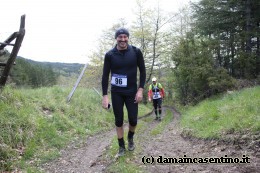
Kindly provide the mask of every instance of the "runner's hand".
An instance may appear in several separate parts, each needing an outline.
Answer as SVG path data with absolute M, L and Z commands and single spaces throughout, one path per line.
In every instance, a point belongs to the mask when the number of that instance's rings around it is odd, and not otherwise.
M 135 103 L 138 103 L 142 101 L 143 97 L 143 88 L 139 88 L 136 94 L 135 99 Z
M 109 103 L 108 95 L 104 95 L 102 101 L 102 107 L 105 109 L 109 109 L 109 105 L 108 107 Z

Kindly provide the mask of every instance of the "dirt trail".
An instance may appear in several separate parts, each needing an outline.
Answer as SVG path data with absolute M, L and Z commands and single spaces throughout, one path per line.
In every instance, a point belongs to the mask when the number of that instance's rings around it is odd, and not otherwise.
M 136 133 L 135 138 L 138 139 L 136 145 L 143 149 L 134 162 L 139 166 L 143 167 L 146 171 L 151 173 L 156 172 L 180 173 L 181 172 L 201 172 L 205 173 L 210 172 L 223 172 L 227 173 L 231 172 L 234 173 L 259 172 L 260 168 L 260 159 L 259 152 L 253 151 L 243 146 L 231 145 L 226 145 L 217 141 L 208 141 L 193 139 L 185 139 L 182 137 L 180 128 L 178 122 L 180 115 L 177 111 L 171 108 L 165 108 L 163 109 L 170 109 L 173 113 L 174 119 L 164 130 L 161 134 L 152 137 L 149 132 L 160 122 L 156 121 L 148 122 L 146 128 L 145 133 Z M 44 164 L 42 168 L 44 172 L 55 173 L 60 173 L 64 172 L 69 173 L 107 172 L 106 169 L 108 165 L 116 161 L 109 158 L 104 158 L 104 152 L 110 145 L 112 139 L 115 134 L 115 129 L 89 138 L 84 146 L 80 148 L 75 148 L 71 147 L 61 152 L 61 157 L 58 159 L 50 163 Z M 251 163 L 239 164 L 163 164 L 158 163 L 154 164 L 145 164 L 141 161 L 143 157 L 151 157 L 158 158 L 160 155 L 163 158 L 182 158 L 185 154 L 186 157 L 199 158 L 225 157 L 225 155 L 234 158 L 243 158 L 244 155 L 249 157 Z
M 114 129 L 107 132 L 98 134 L 94 136 L 88 138 L 85 144 L 79 148 L 76 148 L 72 146 L 70 146 L 64 150 L 61 151 L 61 157 L 53 162 L 44 164 L 42 168 L 43 172 L 50 173 L 75 173 L 102 172 L 105 168 L 108 163 L 104 163 L 104 165 L 99 159 L 102 155 L 102 154 L 110 144 L 112 139 L 113 135 L 115 135 L 115 131 Z
M 148 142 L 144 140 L 143 147 L 143 151 L 141 157 L 145 156 L 148 157 L 153 156 L 155 159 L 162 155 L 162 158 L 183 158 L 185 154 L 187 158 L 188 157 L 195 158 L 225 157 L 226 154 L 228 157 L 237 158 L 243 158 L 243 155 L 250 157 L 250 164 L 189 164 L 163 164 L 159 163 L 155 164 L 145 164 L 145 168 L 149 173 L 157 172 L 179 173 L 186 172 L 204 172 L 202 173 L 211 172 L 221 172 L 225 173 L 232 172 L 232 173 L 239 172 L 259 172 L 260 168 L 260 164 L 259 153 L 255 153 L 255 151 L 251 151 L 247 149 L 239 148 L 235 145 L 230 146 L 221 144 L 217 141 L 207 141 L 195 139 L 191 140 L 182 138 L 181 131 L 178 122 L 180 115 L 178 112 L 173 109 L 171 109 L 174 115 L 174 121 L 168 125 L 163 133 L 155 137 Z M 144 165 L 140 158 L 139 165 Z

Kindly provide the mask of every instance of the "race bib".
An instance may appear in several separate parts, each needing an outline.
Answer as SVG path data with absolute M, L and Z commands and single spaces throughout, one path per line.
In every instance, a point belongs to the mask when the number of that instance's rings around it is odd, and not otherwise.
M 127 87 L 127 76 L 125 75 L 116 74 L 112 74 L 111 83 L 112 85 L 122 87 Z
M 154 92 L 153 95 L 153 99 L 156 99 L 161 98 L 160 92 Z

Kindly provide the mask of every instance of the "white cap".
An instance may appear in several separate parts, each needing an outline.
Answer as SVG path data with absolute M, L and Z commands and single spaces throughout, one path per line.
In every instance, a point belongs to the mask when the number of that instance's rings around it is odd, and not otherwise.
M 156 78 L 154 76 L 152 79 L 152 82 L 156 81 Z

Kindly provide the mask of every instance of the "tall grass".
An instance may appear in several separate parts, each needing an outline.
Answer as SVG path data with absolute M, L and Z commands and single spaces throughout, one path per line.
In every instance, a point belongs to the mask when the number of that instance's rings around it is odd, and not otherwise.
M 32 167 L 35 167 L 42 163 L 59 156 L 59 150 L 64 147 L 69 143 L 75 141 L 80 144 L 86 137 L 92 134 L 110 129 L 114 126 L 114 116 L 112 110 L 108 111 L 101 108 L 101 98 L 96 94 L 94 90 L 82 88 L 78 88 L 71 100 L 69 104 L 65 101 L 71 89 L 55 86 L 57 87 L 33 89 L 14 89 L 9 86 L 5 87 L 0 96 L 0 168 L 0 172 L 5 171 L 9 171 L 17 169 L 22 169 L 27 171 L 25 172 L 34 172 Z M 144 107 L 146 106 L 140 105 L 140 114 L 150 111 Z
M 214 98 L 203 101 L 198 106 L 190 108 L 183 113 L 181 121 L 184 131 L 189 133 L 195 136 L 205 138 L 220 138 L 224 135 L 230 133 L 242 133 L 246 132 L 255 133 L 259 133 L 260 129 L 260 86 L 252 88 L 248 88 L 238 92 L 238 91 Z

